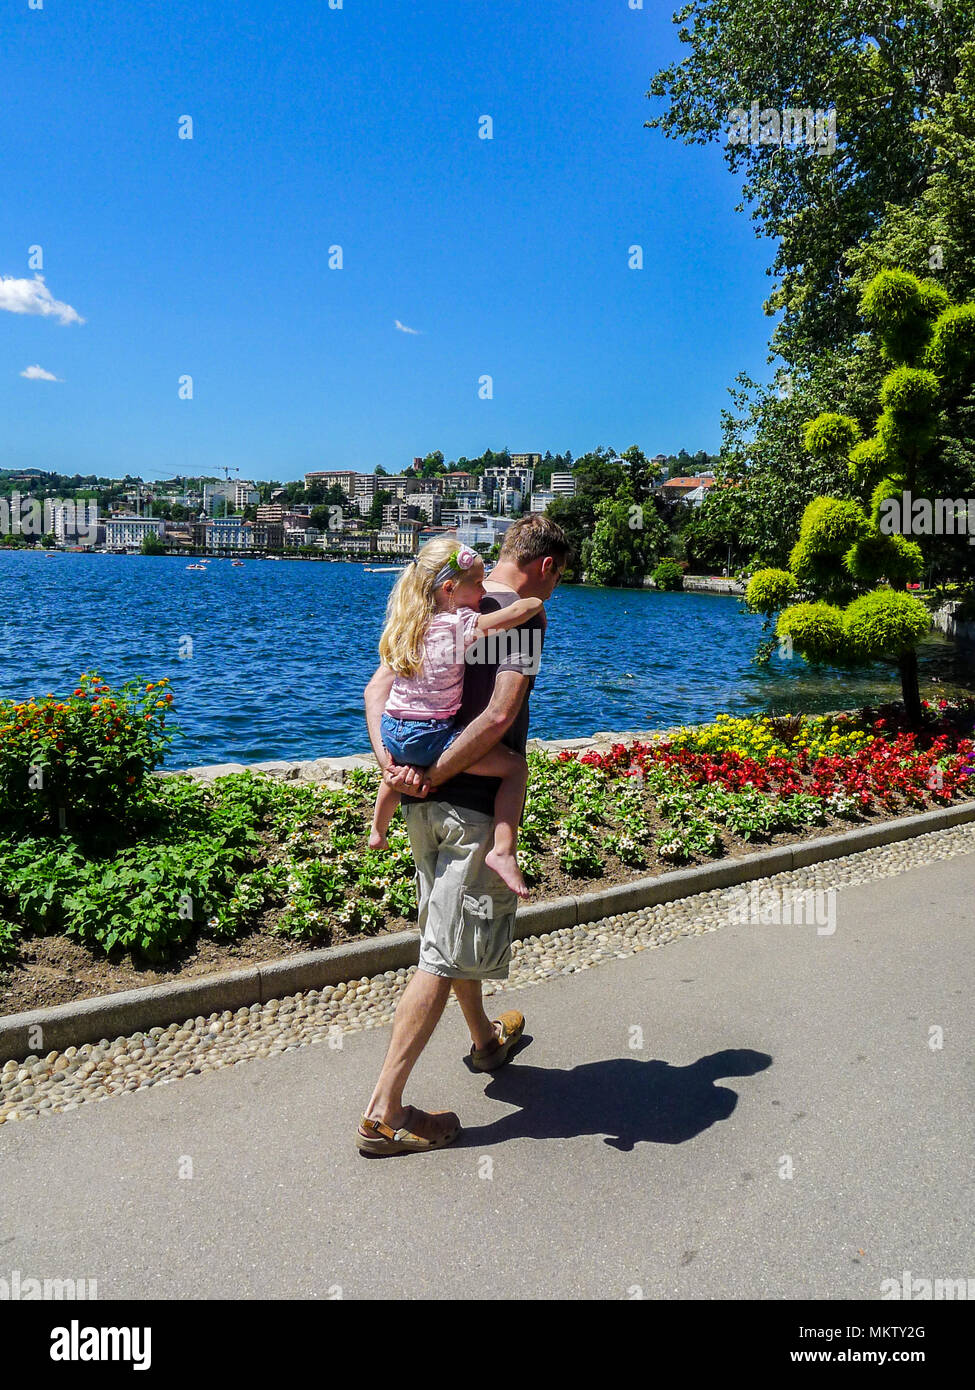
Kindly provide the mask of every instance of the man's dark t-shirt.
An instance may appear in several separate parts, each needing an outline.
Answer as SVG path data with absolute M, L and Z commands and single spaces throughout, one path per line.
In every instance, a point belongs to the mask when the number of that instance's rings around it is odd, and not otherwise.
M 457 727 L 463 727 L 484 712 L 491 700 L 497 675 L 500 671 L 511 670 L 528 673 L 528 690 L 516 718 L 500 741 L 520 753 L 525 754 L 529 723 L 529 701 L 538 667 L 547 621 L 544 609 L 517 628 L 482 637 L 467 650 L 462 701 L 456 716 Z M 444 802 L 492 815 L 500 780 L 463 772 L 444 783 L 424 799 Z M 520 599 L 515 591 L 506 588 L 486 591 L 479 608 L 482 614 L 497 611 Z M 404 800 L 419 800 L 404 795 Z

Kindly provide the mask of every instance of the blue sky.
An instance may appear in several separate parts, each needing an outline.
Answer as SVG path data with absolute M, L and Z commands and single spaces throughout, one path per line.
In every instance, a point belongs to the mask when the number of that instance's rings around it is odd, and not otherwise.
M 4 198 L 0 204 L 0 277 L 33 282 L 27 248 L 41 245 L 46 293 L 65 310 L 43 314 L 0 311 L 0 466 L 155 477 L 239 467 L 241 476 L 292 478 L 311 468 L 403 469 L 414 456 L 440 447 L 449 459 L 498 448 L 583 452 L 599 444 L 659 451 L 718 449 L 720 412 L 737 371 L 766 376 L 770 242 L 758 240 L 718 145 L 686 147 L 642 126 L 658 105 L 645 97 L 653 73 L 679 51 L 669 3 L 497 4 L 348 0 L 336 11 L 324 1 L 141 0 L 137 5 L 88 5 L 48 0 L 39 12 L 22 3 L 5 9 Z M 37 301 L 37 290 L 7 287 L 0 304 Z M 644 270 L 627 268 L 629 245 L 643 246 Z M 343 269 L 328 269 L 328 246 L 342 246 Z M 193 400 L 178 399 L 181 375 L 193 376 Z M 493 399 L 478 399 L 478 378 L 493 377 Z M 177 138 L 181 116 L 193 117 L 193 140 Z M 482 115 L 493 118 L 493 140 L 477 138 Z M 22 377 L 36 366 L 58 381 Z

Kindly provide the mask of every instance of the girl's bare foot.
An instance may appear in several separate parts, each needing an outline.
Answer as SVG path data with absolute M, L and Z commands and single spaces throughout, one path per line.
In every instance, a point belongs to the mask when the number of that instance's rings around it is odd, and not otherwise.
M 386 835 L 373 828 L 369 836 L 368 843 L 369 847 L 373 849 L 386 849 L 388 844 Z
M 504 855 L 493 849 L 485 857 L 485 864 L 490 868 L 521 898 L 529 897 L 529 891 L 517 863 L 516 857 L 512 854 Z

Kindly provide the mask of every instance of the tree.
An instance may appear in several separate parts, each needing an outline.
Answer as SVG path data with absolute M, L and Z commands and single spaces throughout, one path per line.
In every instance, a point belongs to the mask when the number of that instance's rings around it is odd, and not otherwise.
M 882 270 L 865 289 L 860 308 L 878 342 L 888 369 L 878 394 L 879 413 L 872 436 L 865 438 L 855 418 L 825 411 L 806 425 L 805 444 L 812 457 L 846 466 L 855 497 L 817 496 L 805 509 L 787 569 L 764 569 L 753 575 L 746 592 L 746 606 L 770 619 L 778 611 L 775 634 L 811 662 L 855 666 L 882 659 L 895 660 L 899 669 L 905 713 L 912 724 L 921 723 L 917 646 L 930 627 L 929 611 L 920 600 L 902 591 L 921 577 L 924 565 L 923 547 L 908 536 L 916 533 L 918 521 L 933 514 L 934 493 L 943 493 L 942 449 L 938 431 L 943 414 L 961 399 L 970 400 L 975 366 L 975 301 L 955 306 L 940 285 L 896 269 Z M 949 497 L 941 519 L 956 527 L 955 506 Z M 928 505 L 918 518 L 916 503 Z M 920 533 L 930 536 L 930 522 Z
M 617 461 L 614 451 L 599 446 L 596 450 L 583 456 L 575 465 L 576 493 L 572 496 L 555 498 L 546 509 L 546 514 L 557 522 L 566 533 L 571 552 L 566 577 L 570 581 L 588 567 L 588 552 L 584 547 L 592 535 L 596 504 L 604 500 L 612 499 L 627 482 L 626 472 Z
M 622 485 L 615 498 L 602 500 L 594 506 L 595 524 L 591 540 L 583 549 L 587 581 L 598 585 L 639 586 L 655 564 L 667 532 L 653 505 L 637 503 L 628 485 Z
M 785 311 L 772 337 L 772 347 L 793 365 L 815 351 L 847 344 L 857 329 L 857 293 L 843 264 L 846 251 L 866 238 L 888 205 L 903 206 L 911 202 L 934 168 L 934 150 L 917 127 L 917 115 L 928 116 L 953 88 L 960 69 L 959 49 L 975 34 L 975 14 L 969 0 L 906 0 L 893 12 L 889 0 L 817 0 L 813 18 L 810 7 L 783 0 L 689 0 L 676 17 L 689 54 L 654 75 L 648 96 L 667 98 L 667 110 L 645 124 L 692 144 L 724 139 L 729 169 L 744 172 L 740 210 L 749 202 L 758 233 L 774 239 L 777 249 L 770 273 L 778 277 L 765 312 Z M 822 112 L 818 134 L 812 121 L 813 144 L 787 144 L 778 113 Z M 735 131 L 736 111 L 743 113 L 747 132 Z
M 444 456 L 442 451 L 437 450 L 425 456 L 420 471 L 421 476 L 425 478 L 430 478 L 439 475 L 445 471 L 444 462 Z
M 660 466 L 651 463 L 640 448 L 635 444 L 618 456 L 629 465 L 628 476 L 633 497 L 636 502 L 643 502 L 651 495 L 653 482 L 660 476 Z
M 45 533 L 41 538 L 41 546 L 46 549 L 51 549 L 57 546 L 57 537 L 52 533 Z
M 167 548 L 163 537 L 149 531 L 143 538 L 140 549 L 140 553 L 144 555 L 165 555 Z
M 393 496 L 391 491 L 380 489 L 374 494 L 367 520 L 367 524 L 370 529 L 381 529 L 383 522 L 382 515 L 384 507 L 392 502 Z
M 705 493 L 700 508 L 694 509 L 680 503 L 675 509 L 676 535 L 683 542 L 684 552 L 692 572 L 719 570 L 727 566 L 730 574 L 748 557 L 742 547 L 749 525 L 748 502 L 741 483 L 716 484 Z
M 958 49 L 959 70 L 954 89 L 946 94 L 935 112 L 915 122 L 916 135 L 929 146 L 931 171 L 917 196 L 904 205 L 890 205 L 869 236 L 846 254 L 850 286 L 860 294 L 880 268 L 896 267 L 924 277 L 934 276 L 951 297 L 962 302 L 975 292 L 975 41 Z

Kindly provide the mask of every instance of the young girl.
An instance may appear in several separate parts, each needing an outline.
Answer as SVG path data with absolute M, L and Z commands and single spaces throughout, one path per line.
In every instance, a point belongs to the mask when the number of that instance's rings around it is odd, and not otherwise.
M 454 717 L 461 704 L 466 649 L 483 636 L 519 626 L 542 610 L 542 600 L 528 597 L 495 612 L 481 615 L 478 610 L 484 593 L 484 563 L 474 551 L 460 544 L 456 536 L 440 536 L 428 542 L 398 579 L 390 595 L 385 626 L 379 646 L 380 658 L 396 674 L 381 721 L 382 741 L 396 763 L 426 769 L 460 735 Z M 519 897 L 529 895 L 516 858 L 517 831 L 527 786 L 528 764 L 521 755 L 500 743 L 466 771 L 502 780 L 496 797 L 494 845 L 484 860 Z M 378 794 L 369 844 L 371 848 L 385 848 L 388 827 L 401 796 L 384 782 Z

